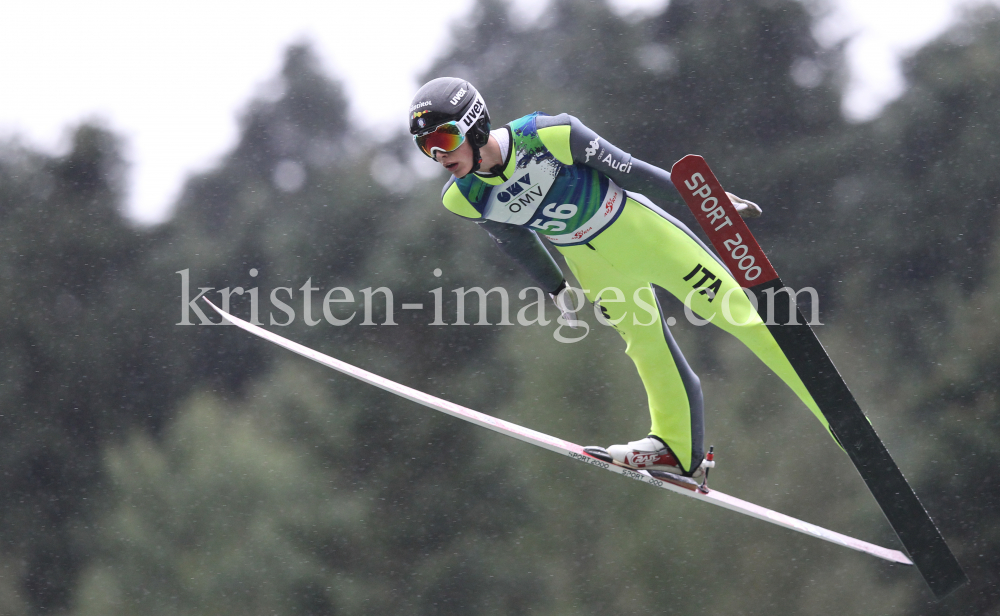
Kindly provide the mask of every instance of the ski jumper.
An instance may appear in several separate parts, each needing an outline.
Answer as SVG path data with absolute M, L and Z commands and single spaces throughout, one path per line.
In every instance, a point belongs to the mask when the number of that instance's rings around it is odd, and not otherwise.
M 689 474 L 704 458 L 704 417 L 701 383 L 685 360 L 665 321 L 655 289 L 665 290 L 690 306 L 692 312 L 737 337 L 789 386 L 827 428 L 825 418 L 740 287 L 722 263 L 684 224 L 667 214 L 645 196 L 661 202 L 676 194 L 668 172 L 628 155 L 568 114 L 553 116 L 533 112 L 491 133 L 499 141 L 504 159 L 502 170 L 495 167 L 490 175 L 474 173 L 447 181 L 442 194 L 444 206 L 459 216 L 475 220 L 494 238 L 501 250 L 519 262 L 545 291 L 556 292 L 566 280 L 538 237 L 543 235 L 564 257 L 588 299 L 597 304 L 626 342 L 626 352 L 635 364 L 647 392 L 652 433 L 668 445 Z M 656 307 L 655 319 L 636 300 Z M 721 305 L 728 292 L 728 315 L 724 317 Z

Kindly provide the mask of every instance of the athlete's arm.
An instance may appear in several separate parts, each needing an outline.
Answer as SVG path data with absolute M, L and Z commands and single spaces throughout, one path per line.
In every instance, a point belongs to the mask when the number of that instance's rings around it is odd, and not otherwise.
M 627 190 L 644 194 L 655 202 L 662 203 L 677 196 L 677 192 L 672 184 L 669 172 L 632 156 L 599 136 L 574 116 L 567 114 L 561 114 L 554 116 L 539 116 L 536 121 L 539 133 L 548 148 L 564 164 L 580 164 L 592 168 L 609 177 L 618 185 Z
M 475 221 L 482 228 L 489 234 L 503 252 L 517 262 L 536 282 L 544 292 L 554 294 L 565 284 L 565 279 L 558 265 L 543 245 L 534 231 L 529 229 L 485 219 Z
M 536 123 L 539 129 L 563 126 L 568 128 L 569 155 L 573 162 L 590 167 L 611 178 L 616 184 L 629 191 L 641 193 L 657 203 L 663 203 L 677 196 L 668 171 L 634 157 L 604 139 L 574 116 L 567 114 L 561 114 L 556 116 L 539 116 Z M 741 216 L 747 218 L 760 216 L 761 211 L 758 205 L 730 194 L 734 205 Z
M 571 291 L 558 265 L 542 244 L 535 231 L 525 228 L 484 219 L 475 222 L 488 232 L 502 251 L 520 264 L 535 280 L 542 290 L 548 293 L 559 310 L 563 321 L 572 328 L 577 328 L 579 324 L 575 310 L 572 306 L 576 300 L 567 298 Z

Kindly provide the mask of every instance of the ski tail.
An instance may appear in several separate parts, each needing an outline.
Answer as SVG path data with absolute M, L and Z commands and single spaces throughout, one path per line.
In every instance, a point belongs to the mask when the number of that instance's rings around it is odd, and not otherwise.
M 670 169 L 673 182 L 726 265 L 739 283 L 756 297 L 759 314 L 827 420 L 832 431 L 854 464 L 929 587 L 939 600 L 968 582 L 968 578 L 937 528 L 886 449 L 812 329 L 793 302 L 773 302 L 778 290 L 786 287 L 702 157 L 688 154 Z
M 248 332 L 318 363 L 427 407 L 585 463 L 652 486 L 664 489 L 727 509 L 895 563 L 911 565 L 910 559 L 900 551 L 882 547 L 832 531 L 709 489 L 699 490 L 699 484 L 691 479 L 665 473 L 638 471 L 621 467 L 591 455 L 581 446 L 466 408 L 394 382 L 321 353 L 231 315 L 215 306 L 206 298 L 202 298 L 227 321 Z

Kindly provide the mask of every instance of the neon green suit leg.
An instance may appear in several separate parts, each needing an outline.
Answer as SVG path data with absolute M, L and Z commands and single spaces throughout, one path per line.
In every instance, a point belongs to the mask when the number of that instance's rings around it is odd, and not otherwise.
M 630 198 L 619 218 L 606 230 L 589 243 L 593 250 L 585 246 L 559 248 L 577 277 L 593 294 L 608 286 L 617 286 L 629 294 L 638 284 L 651 283 L 663 288 L 688 305 L 694 314 L 735 336 L 752 351 L 791 388 L 827 429 L 829 424 L 739 285 L 718 261 L 684 229 Z M 675 379 L 676 366 L 651 353 L 648 366 L 645 352 L 633 356 L 649 396 L 654 426 L 681 425 L 681 421 L 666 419 L 666 415 L 689 415 L 684 408 L 672 408 L 670 395 L 677 396 L 675 387 L 656 383 L 661 379 L 668 383 Z M 675 442 L 653 430 L 673 448 Z M 660 406 L 654 407 L 654 400 L 668 400 Z M 622 322 L 630 321 L 631 315 Z
M 626 352 L 635 364 L 646 390 L 651 419 L 651 432 L 665 441 L 686 469 L 701 462 L 703 455 L 703 413 L 700 383 L 688 366 L 668 330 L 664 328 L 653 291 L 649 284 L 631 277 L 615 268 L 596 251 L 585 246 L 560 248 L 591 301 L 599 300 L 606 316 L 627 343 Z

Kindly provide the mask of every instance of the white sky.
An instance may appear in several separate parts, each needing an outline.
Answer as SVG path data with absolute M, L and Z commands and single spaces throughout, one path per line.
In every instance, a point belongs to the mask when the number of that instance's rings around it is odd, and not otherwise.
M 350 96 L 351 116 L 386 135 L 405 128 L 405 109 L 416 86 L 415 77 L 444 49 L 450 23 L 469 12 L 473 0 L 384 0 L 380 2 L 287 0 L 280 3 L 187 0 L 158 3 L 114 0 L 7 2 L 0 18 L 0 139 L 16 135 L 31 145 L 55 152 L 65 146 L 66 128 L 86 118 L 99 118 L 127 138 L 131 163 L 130 214 L 141 223 L 163 221 L 187 174 L 207 168 L 234 144 L 237 132 L 236 115 L 261 83 L 279 70 L 285 46 L 303 38 L 311 40 L 330 73 L 343 80 Z M 845 101 L 845 112 L 854 119 L 869 119 L 903 89 L 896 59 L 939 33 L 953 20 L 957 0 L 835 0 L 837 8 L 816 33 L 828 43 L 853 34 L 847 51 L 853 80 Z M 620 11 L 657 11 L 667 0 L 613 0 Z M 512 0 L 526 22 L 541 13 L 539 0 Z

